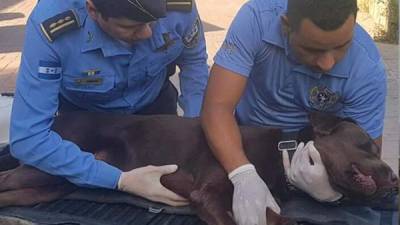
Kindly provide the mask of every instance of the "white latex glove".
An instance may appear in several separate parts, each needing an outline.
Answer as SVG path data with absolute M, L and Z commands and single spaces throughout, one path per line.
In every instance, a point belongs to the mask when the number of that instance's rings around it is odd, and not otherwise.
M 166 165 L 161 167 L 153 166 L 149 166 L 137 168 L 127 172 L 123 172 L 120 177 L 118 184 L 118 190 L 137 195 L 143 197 L 152 201 L 164 203 L 173 206 L 183 206 L 189 204 L 188 200 L 178 195 L 164 187 L 160 182 L 160 177 L 163 175 L 173 173 L 178 169 L 177 165 Z
M 286 151 L 283 152 L 283 163 L 285 170 L 286 175 L 290 183 L 303 191 L 307 193 L 314 198 L 319 201 L 326 202 L 332 202 L 337 200 L 341 198 L 342 194 L 334 190 L 331 186 L 329 182 L 328 175 L 325 168 L 323 164 L 319 153 L 315 147 L 313 141 L 309 141 L 305 146 L 302 141 L 297 148 L 296 152 L 294 154 L 291 163 L 289 160 L 288 152 Z M 310 159 L 311 158 L 314 164 L 311 164 Z
M 267 225 L 266 216 L 266 208 L 268 207 L 279 214 L 280 212 L 280 208 L 276 202 L 267 186 L 257 173 L 254 166 L 251 164 L 246 164 L 235 169 L 229 174 L 229 178 L 232 182 L 234 186 L 233 205 L 232 207 L 235 221 L 239 225 Z

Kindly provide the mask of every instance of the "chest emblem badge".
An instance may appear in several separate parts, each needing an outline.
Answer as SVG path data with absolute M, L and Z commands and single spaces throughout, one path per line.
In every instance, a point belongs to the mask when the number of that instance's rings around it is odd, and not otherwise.
M 335 92 L 331 90 L 325 86 L 317 86 L 312 88 L 311 87 L 309 94 L 309 102 L 311 106 L 317 110 L 322 111 L 324 111 L 337 103 L 340 97 L 339 98 L 339 93 Z

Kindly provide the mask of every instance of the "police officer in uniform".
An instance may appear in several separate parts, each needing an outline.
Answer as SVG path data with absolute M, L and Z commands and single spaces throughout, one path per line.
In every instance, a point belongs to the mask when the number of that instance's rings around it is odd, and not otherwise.
M 241 141 L 238 124 L 281 127 L 286 133 L 295 132 L 309 124 L 308 111 L 322 111 L 353 119 L 375 140 L 375 144 L 381 147 L 386 89 L 386 76 L 382 59 L 372 39 L 355 21 L 357 12 L 357 0 L 251 0 L 241 8 L 233 22 L 222 46 L 214 59 L 215 63 L 211 71 L 201 118 L 204 130 L 213 151 L 228 173 L 234 187 L 233 208 L 234 216 L 239 225 L 265 225 L 265 210 L 267 206 L 278 212 L 280 211 L 266 184 L 261 180 L 254 167 L 246 158 Z M 320 201 L 337 201 L 342 195 L 334 190 L 329 184 L 327 175 L 313 141 L 305 144 L 299 144 L 293 158 L 298 157 L 291 164 L 284 158 L 286 172 L 290 182 Z M 310 156 L 315 164 L 310 163 Z
M 80 151 L 79 147 L 70 141 L 64 140 L 56 133 L 50 130 L 54 115 L 61 112 L 80 110 L 112 112 L 135 114 L 177 114 L 177 100 L 184 111 L 184 116 L 191 117 L 198 116 L 206 83 L 208 78 L 207 57 L 203 29 L 193 0 L 65 0 L 61 1 L 41 0 L 31 13 L 26 28 L 26 38 L 18 78 L 11 120 L 11 153 L 22 162 L 54 175 L 63 176 L 71 182 L 84 187 L 114 188 L 141 196 L 151 200 L 173 205 L 185 205 L 188 201 L 173 193 L 162 186 L 159 181 L 161 175 L 171 173 L 177 169 L 177 165 L 169 165 L 158 167 L 146 167 L 124 172 L 102 161 L 96 160 L 92 154 Z M 176 64 L 180 69 L 180 89 L 182 94 L 178 98 L 176 89 L 167 78 L 174 73 Z

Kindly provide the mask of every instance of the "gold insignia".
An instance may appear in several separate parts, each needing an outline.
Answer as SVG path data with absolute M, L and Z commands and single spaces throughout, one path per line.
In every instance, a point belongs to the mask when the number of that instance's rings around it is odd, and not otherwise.
M 100 73 L 100 70 L 98 69 L 89 69 L 91 70 L 87 70 L 83 72 L 83 74 L 88 76 L 92 76 L 96 75 Z
M 175 40 L 172 39 L 169 32 L 165 32 L 167 33 L 163 33 L 162 36 L 164 41 L 164 45 L 163 45 L 156 50 L 158 51 L 164 51 L 168 50 L 169 47 L 175 44 Z

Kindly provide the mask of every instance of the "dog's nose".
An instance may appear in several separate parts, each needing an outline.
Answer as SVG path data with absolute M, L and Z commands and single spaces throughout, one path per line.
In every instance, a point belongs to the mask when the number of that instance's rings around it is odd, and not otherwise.
M 398 188 L 398 177 L 392 172 L 389 179 L 390 179 L 390 183 L 393 185 L 397 186 Z
M 399 187 L 395 187 L 391 189 L 393 190 L 391 191 L 393 195 L 397 195 L 399 192 Z

